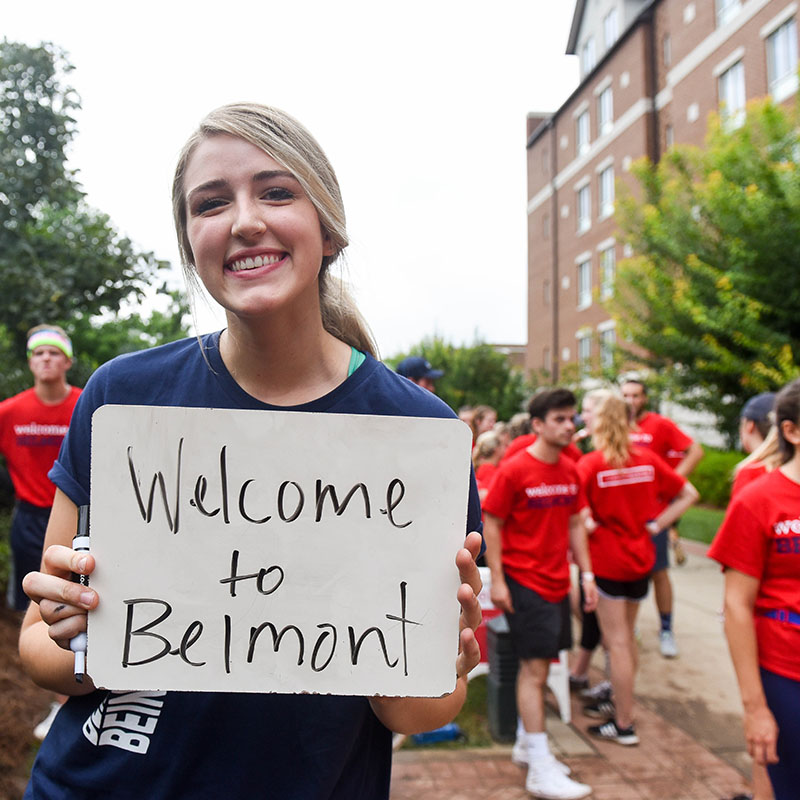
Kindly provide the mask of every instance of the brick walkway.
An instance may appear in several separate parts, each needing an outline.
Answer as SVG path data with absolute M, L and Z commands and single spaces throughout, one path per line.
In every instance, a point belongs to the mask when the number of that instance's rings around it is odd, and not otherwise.
M 746 784 L 740 772 L 684 732 L 655 713 L 640 706 L 637 712 L 637 729 L 642 742 L 636 747 L 627 747 L 591 739 L 585 734 L 585 727 L 596 722 L 582 716 L 579 703 L 573 699 L 573 724 L 565 725 L 549 711 L 548 728 L 557 755 L 570 766 L 576 779 L 593 787 L 594 800 L 719 800 L 746 790 Z M 491 749 L 450 751 L 424 750 L 402 750 L 395 753 L 391 798 L 395 800 L 519 800 L 531 797 L 524 789 L 525 772 L 510 762 L 510 746 Z
M 576 779 L 593 787 L 593 800 L 721 800 L 747 790 L 744 774 L 749 773 L 749 760 L 744 750 L 738 692 L 718 615 L 722 596 L 722 577 L 717 566 L 704 557 L 705 547 L 685 541 L 689 557 L 687 565 L 671 571 L 676 594 L 676 630 L 681 650 L 680 658 L 667 661 L 658 654 L 658 624 L 652 597 L 643 603 L 639 619 L 640 636 L 636 720 L 641 743 L 633 748 L 590 739 L 584 731 L 597 721 L 583 717 L 581 702 L 572 698 L 572 725 L 566 725 L 549 708 L 547 727 L 554 753 L 571 767 Z M 532 797 L 524 790 L 525 772 L 510 762 L 510 746 L 487 749 L 466 750 L 406 749 L 395 753 L 391 800 L 515 800 Z M 593 669 L 593 681 L 600 678 L 600 673 Z M 595 668 L 603 661 L 595 657 Z

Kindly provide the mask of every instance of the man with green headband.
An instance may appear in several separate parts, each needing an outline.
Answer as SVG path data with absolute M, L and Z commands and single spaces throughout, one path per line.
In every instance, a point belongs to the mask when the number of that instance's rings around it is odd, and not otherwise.
M 40 325 L 29 330 L 27 347 L 28 363 L 34 379 L 33 387 L 0 403 L 0 452 L 4 457 L 14 489 L 16 500 L 10 535 L 13 560 L 8 596 L 9 605 L 17 610 L 26 610 L 28 600 L 20 585 L 26 572 L 39 569 L 45 532 L 56 488 L 47 475 L 57 456 L 81 390 L 66 383 L 66 374 L 72 364 L 72 346 L 69 338 L 60 326 Z

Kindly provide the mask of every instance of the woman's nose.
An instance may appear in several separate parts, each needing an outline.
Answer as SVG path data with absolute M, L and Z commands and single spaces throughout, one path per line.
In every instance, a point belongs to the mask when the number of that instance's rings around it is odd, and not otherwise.
M 232 228 L 232 234 L 238 238 L 249 239 L 262 234 L 266 231 L 267 227 L 266 223 L 256 204 L 252 203 L 246 203 L 239 206 Z

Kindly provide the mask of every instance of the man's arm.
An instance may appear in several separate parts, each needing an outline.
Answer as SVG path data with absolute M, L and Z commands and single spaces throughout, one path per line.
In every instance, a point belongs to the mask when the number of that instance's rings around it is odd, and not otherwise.
M 509 590 L 505 580 L 502 564 L 502 530 L 503 520 L 484 511 L 484 537 L 486 545 L 485 559 L 491 574 L 490 598 L 493 604 L 504 612 L 513 613 L 513 606 Z
M 589 552 L 586 528 L 584 524 L 584 516 L 583 511 L 570 516 L 569 527 L 569 540 L 573 559 L 579 568 L 581 583 L 583 587 L 585 599 L 584 610 L 591 611 L 596 608 L 598 597 Z
M 675 467 L 675 471 L 684 477 L 688 477 L 702 458 L 704 457 L 704 451 L 701 445 L 696 442 L 692 442 L 688 448 L 682 461 Z

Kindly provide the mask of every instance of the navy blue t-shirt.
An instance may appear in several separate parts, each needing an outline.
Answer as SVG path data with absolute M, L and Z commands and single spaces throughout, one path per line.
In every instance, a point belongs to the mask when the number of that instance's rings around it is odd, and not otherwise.
M 25 799 L 180 800 L 184 798 L 260 798 L 280 800 L 376 800 L 389 797 L 391 734 L 373 714 L 367 698 L 342 696 L 173 692 L 118 693 L 99 690 L 87 696 L 70 698 L 60 711 L 36 758 Z M 91 414 L 103 404 L 122 404 L 249 409 L 277 409 L 248 395 L 232 378 L 220 358 L 218 333 L 116 358 L 95 371 L 75 408 L 70 429 L 49 478 L 77 505 L 89 503 Z M 453 418 L 453 412 L 442 401 L 368 356 L 358 369 L 330 393 L 312 402 L 279 410 Z M 474 478 L 470 487 L 467 530 L 481 530 L 479 503 Z

